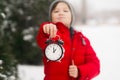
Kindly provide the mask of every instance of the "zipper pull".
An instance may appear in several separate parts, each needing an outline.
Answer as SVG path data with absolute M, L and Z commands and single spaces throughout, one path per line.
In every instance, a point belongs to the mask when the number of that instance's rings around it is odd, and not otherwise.
M 84 38 L 82 36 L 82 43 L 85 47 L 86 43 L 86 42 Z

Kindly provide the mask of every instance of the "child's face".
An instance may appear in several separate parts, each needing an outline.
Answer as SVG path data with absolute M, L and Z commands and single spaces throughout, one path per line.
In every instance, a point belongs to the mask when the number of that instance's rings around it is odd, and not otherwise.
M 61 3 L 58 3 L 54 10 L 53 10 L 51 15 L 52 17 L 52 22 L 56 23 L 57 22 L 61 22 L 68 27 L 70 27 L 71 19 L 71 12 L 68 6 L 66 6 L 68 5 L 63 2 L 59 2 Z

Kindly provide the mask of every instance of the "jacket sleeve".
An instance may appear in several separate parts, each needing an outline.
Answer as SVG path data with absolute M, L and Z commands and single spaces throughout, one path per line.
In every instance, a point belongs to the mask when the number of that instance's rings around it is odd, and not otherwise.
M 50 23 L 48 22 L 44 22 L 46 23 L 42 23 L 40 26 L 38 33 L 36 37 L 36 41 L 39 47 L 43 50 L 44 50 L 46 46 L 45 42 L 49 36 L 49 35 L 43 32 L 43 27 L 44 25 Z
M 98 57 L 97 57 L 95 52 L 91 46 L 89 41 L 86 37 L 85 39 L 86 43 L 85 57 L 85 64 L 78 66 L 78 67 L 80 74 L 79 79 L 77 80 L 89 80 L 98 75 L 100 71 L 100 63 Z

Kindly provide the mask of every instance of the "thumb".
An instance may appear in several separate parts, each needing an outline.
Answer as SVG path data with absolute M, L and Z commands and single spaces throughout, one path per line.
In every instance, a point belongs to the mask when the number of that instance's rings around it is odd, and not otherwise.
M 72 65 L 76 65 L 74 63 L 74 60 L 72 60 Z

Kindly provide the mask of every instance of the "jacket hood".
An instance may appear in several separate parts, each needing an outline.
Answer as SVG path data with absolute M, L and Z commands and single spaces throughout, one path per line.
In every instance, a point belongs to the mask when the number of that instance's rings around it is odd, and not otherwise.
M 72 16 L 71 26 L 73 26 L 75 21 L 75 17 L 74 10 L 71 4 L 66 0 L 56 0 L 52 2 L 49 8 L 49 19 L 51 22 L 51 12 L 54 5 L 58 2 L 64 2 L 69 6 Z

